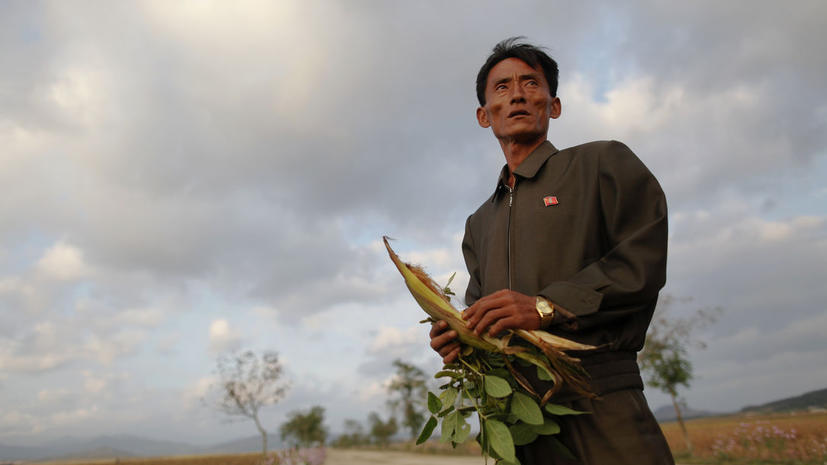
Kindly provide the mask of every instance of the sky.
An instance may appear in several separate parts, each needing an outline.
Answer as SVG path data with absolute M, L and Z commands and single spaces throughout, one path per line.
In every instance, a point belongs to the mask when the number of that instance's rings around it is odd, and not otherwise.
M 625 2 L 247 1 L 36 2 L 0 0 L 0 374 L 0 444 L 28 445 L 67 435 L 132 434 L 204 444 L 256 434 L 251 422 L 229 422 L 204 400 L 216 379 L 216 358 L 233 350 L 278 351 L 290 389 L 283 401 L 263 411 L 262 423 L 274 432 L 290 412 L 323 405 L 329 429 L 339 431 L 347 418 L 364 421 L 372 410 L 387 416 L 385 387 L 393 375 L 392 360 L 403 359 L 433 374 L 441 363 L 428 346 L 428 326 L 380 244 L 386 234 L 404 259 L 422 264 L 441 283 L 457 271 L 453 288 L 462 291 L 468 280 L 460 250 L 465 219 L 492 192 L 504 158 L 495 137 L 476 123 L 475 75 L 496 41 L 516 35 L 547 48 L 560 65 L 561 118 L 550 124 L 549 138 L 559 149 L 594 140 L 622 140 L 656 175 L 668 198 L 670 227 L 668 277 L 659 313 L 682 319 L 701 309 L 720 308 L 717 322 L 694 334 L 707 345 L 689 349 L 696 379 L 680 394 L 695 409 L 730 411 L 827 386 L 827 285 L 827 57 L 822 50 L 827 28 L 827 3 L 801 0 L 781 7 L 770 1 Z M 644 390 L 653 409 L 670 402 L 665 395 L 650 387 Z

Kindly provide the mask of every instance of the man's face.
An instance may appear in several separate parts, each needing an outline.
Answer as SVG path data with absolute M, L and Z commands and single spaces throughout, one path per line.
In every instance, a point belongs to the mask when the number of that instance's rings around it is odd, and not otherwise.
M 489 71 L 485 91 L 486 105 L 477 109 L 477 116 L 480 126 L 486 128 L 491 127 L 497 139 L 531 142 L 546 139 L 550 118 L 558 118 L 562 109 L 559 98 L 551 96 L 548 84 L 541 70 L 534 69 L 522 60 L 515 58 L 508 58 L 498 63 Z

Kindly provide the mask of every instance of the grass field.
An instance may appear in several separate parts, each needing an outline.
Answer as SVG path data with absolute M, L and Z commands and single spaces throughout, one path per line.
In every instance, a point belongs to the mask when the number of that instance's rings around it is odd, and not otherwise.
M 431 453 L 419 453 L 396 450 L 331 449 L 327 449 L 327 456 L 324 465 L 419 465 L 423 464 L 434 465 L 482 465 L 482 460 L 479 455 L 447 455 Z M 190 456 L 143 458 L 105 459 L 86 461 L 38 462 L 38 465 L 262 465 L 262 457 L 260 453 L 230 455 Z
M 687 422 L 687 428 L 693 448 L 692 458 L 688 456 L 679 425 L 675 422 L 662 424 L 662 429 L 676 458 L 685 463 L 782 464 L 798 465 L 803 464 L 813 464 L 822 465 L 827 463 L 827 412 L 787 414 L 753 415 L 737 415 L 695 419 Z
M 746 416 L 736 415 L 688 420 L 687 426 L 694 450 L 692 456 L 688 456 L 678 424 L 673 422 L 663 424 L 662 428 L 679 464 L 717 464 L 752 465 L 774 464 L 795 465 L 827 465 L 827 413 L 801 413 Z M 395 444 L 385 449 L 327 449 L 326 465 L 351 465 L 372 464 L 395 465 L 479 465 L 483 463 L 478 448 L 471 446 L 459 451 L 453 451 L 443 444 L 430 443 L 418 448 L 410 444 Z M 129 458 L 88 461 L 48 462 L 52 465 L 262 465 L 261 455 L 256 453 L 251 454 L 141 458 Z

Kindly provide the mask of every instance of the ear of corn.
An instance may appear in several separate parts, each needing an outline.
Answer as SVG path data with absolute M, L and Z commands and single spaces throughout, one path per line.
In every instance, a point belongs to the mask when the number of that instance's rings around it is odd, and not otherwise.
M 384 243 L 391 259 L 403 277 L 409 290 L 419 305 L 432 319 L 444 321 L 456 332 L 461 343 L 478 349 L 510 355 L 519 358 L 539 367 L 554 381 L 553 389 L 541 396 L 544 404 L 563 384 L 568 384 L 573 390 L 585 395 L 592 395 L 588 390 L 587 376 L 580 366 L 578 359 L 565 353 L 570 350 L 584 351 L 594 349 L 594 347 L 553 335 L 545 331 L 536 331 L 520 330 L 510 331 L 502 338 L 491 337 L 486 334 L 478 335 L 467 328 L 460 312 L 450 304 L 450 299 L 421 267 L 404 263 L 391 248 L 387 237 L 383 237 Z M 529 343 L 529 345 L 511 345 L 512 334 Z

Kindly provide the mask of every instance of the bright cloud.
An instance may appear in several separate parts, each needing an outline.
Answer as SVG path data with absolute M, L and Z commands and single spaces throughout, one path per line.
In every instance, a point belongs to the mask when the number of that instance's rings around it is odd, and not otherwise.
M 240 347 L 241 337 L 238 331 L 232 328 L 227 320 L 223 319 L 217 319 L 210 324 L 209 331 L 209 346 L 211 351 L 219 353 L 234 350 Z
M 78 248 L 62 241 L 59 241 L 45 252 L 42 258 L 37 263 L 35 268 L 46 276 L 61 280 L 74 280 L 85 277 L 90 271 L 83 258 L 83 252 Z

